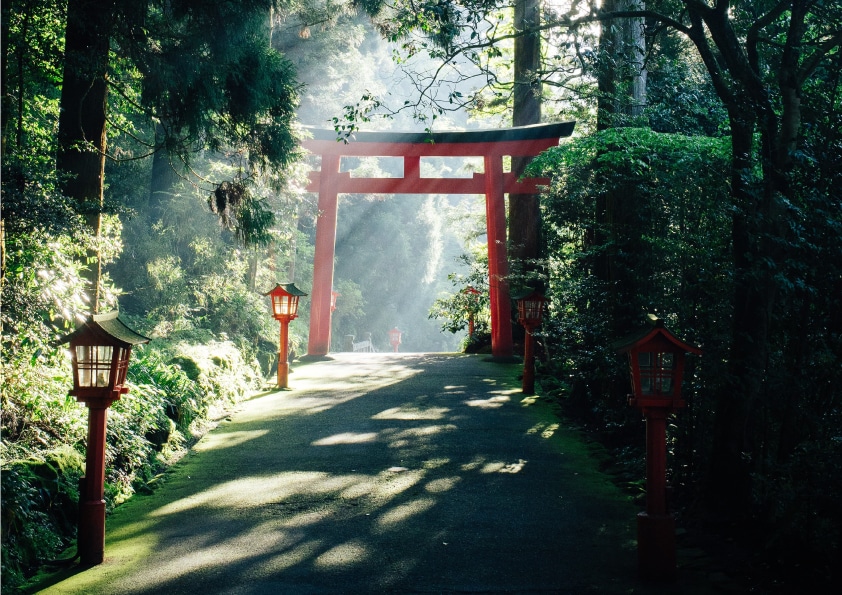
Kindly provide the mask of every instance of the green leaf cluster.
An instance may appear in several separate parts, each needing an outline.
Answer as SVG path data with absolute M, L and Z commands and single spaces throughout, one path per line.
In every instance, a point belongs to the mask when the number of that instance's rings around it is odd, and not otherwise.
M 724 347 L 730 330 L 731 261 L 729 188 L 722 171 L 727 171 L 730 147 L 727 139 L 657 133 L 647 129 L 618 128 L 579 138 L 539 156 L 530 166 L 532 174 L 552 177 L 552 184 L 542 203 L 548 257 L 547 264 L 551 309 L 542 334 L 554 356 L 545 371 L 555 378 L 553 391 L 587 421 L 623 433 L 631 415 L 625 401 L 629 379 L 611 346 L 619 337 L 643 324 L 647 312 L 663 317 L 672 331 L 692 343 L 703 340 L 706 353 L 697 381 L 714 390 L 724 373 L 722 360 L 706 355 Z M 694 423 L 711 422 L 712 402 L 701 401 Z

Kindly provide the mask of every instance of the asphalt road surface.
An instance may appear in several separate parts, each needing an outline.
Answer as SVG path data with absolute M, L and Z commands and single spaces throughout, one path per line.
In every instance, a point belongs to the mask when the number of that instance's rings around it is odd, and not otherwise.
M 190 451 L 152 495 L 136 496 L 107 519 L 105 563 L 89 569 L 71 568 L 56 576 L 44 593 L 127 594 L 526 593 L 639 593 L 633 532 L 636 510 L 598 469 L 579 440 L 555 415 L 548 402 L 520 394 L 517 364 L 492 364 L 481 357 L 455 354 L 339 354 L 331 360 L 296 366 L 290 376 L 291 390 L 263 393 L 245 401 Z

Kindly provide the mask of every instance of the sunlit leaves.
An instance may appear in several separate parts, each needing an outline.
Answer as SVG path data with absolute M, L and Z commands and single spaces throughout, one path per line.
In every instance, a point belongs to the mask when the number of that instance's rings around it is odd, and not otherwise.
M 380 100 L 367 90 L 360 100 L 353 105 L 346 105 L 344 108 L 344 114 L 342 118 L 334 117 L 331 120 L 338 135 L 338 139 L 347 143 L 354 132 L 359 129 L 359 124 L 371 121 L 372 115 L 382 105 Z

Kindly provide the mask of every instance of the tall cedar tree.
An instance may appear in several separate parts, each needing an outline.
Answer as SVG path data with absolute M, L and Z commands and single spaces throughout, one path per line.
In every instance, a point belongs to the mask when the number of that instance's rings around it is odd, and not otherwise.
M 268 22 L 273 0 L 241 0 L 237 2 L 199 2 L 183 0 L 137 2 L 133 0 L 68 0 L 65 39 L 65 61 L 59 127 L 58 169 L 65 175 L 64 192 L 77 202 L 95 236 L 98 232 L 103 208 L 104 166 L 107 153 L 106 127 L 109 86 L 119 83 L 111 79 L 109 50 L 135 66 L 141 74 L 141 111 L 150 119 L 160 123 L 164 134 L 158 137 L 153 150 L 166 149 L 187 159 L 191 151 L 207 148 L 216 150 L 228 145 L 247 150 L 251 164 L 274 167 L 290 163 L 296 144 L 291 128 L 297 97 L 293 68 L 269 47 Z M 99 275 L 98 264 L 92 269 L 90 302 L 94 312 L 98 302 Z M 99 262 L 95 254 L 89 254 L 89 262 Z
M 540 3 L 536 0 L 518 0 L 514 7 L 514 30 L 526 33 L 514 39 L 514 83 L 512 111 L 512 126 L 522 126 L 541 123 L 541 40 L 537 29 L 541 19 Z M 508 236 L 510 256 L 515 263 L 519 262 L 523 273 L 527 274 L 536 268 L 536 261 L 541 257 L 541 244 L 540 237 L 541 221 L 538 194 L 514 194 L 509 196 L 509 207 Z M 517 176 L 522 175 L 529 159 L 512 157 L 512 170 Z M 526 283 L 535 286 L 537 280 Z

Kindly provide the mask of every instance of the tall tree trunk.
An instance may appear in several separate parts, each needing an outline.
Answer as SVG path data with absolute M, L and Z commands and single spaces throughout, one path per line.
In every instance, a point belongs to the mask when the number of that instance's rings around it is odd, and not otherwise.
M 750 513 L 752 498 L 752 473 L 762 468 L 764 446 L 755 423 L 766 407 L 765 378 L 770 350 L 770 338 L 778 286 L 775 276 L 785 257 L 785 203 L 791 191 L 787 181 L 801 124 L 800 98 L 802 81 L 807 80 L 807 72 L 800 69 L 807 2 L 780 3 L 768 17 L 789 9 L 789 23 L 777 79 L 782 108 L 780 119 L 775 111 L 770 87 L 763 82 L 756 47 L 759 31 L 752 31 L 744 41 L 736 35 L 725 5 L 713 8 L 695 4 L 690 13 L 694 25 L 690 35 L 711 74 L 718 94 L 728 109 L 732 143 L 731 192 L 735 205 L 732 232 L 734 275 L 733 320 L 728 379 L 717 399 L 712 452 L 706 492 L 708 504 L 739 519 Z M 817 61 L 803 61 L 804 67 L 815 68 Z M 709 46 L 711 39 L 720 54 L 715 55 Z M 754 142 L 756 132 L 760 137 L 759 151 Z M 706 25 L 709 35 L 705 34 L 701 24 Z
M 511 194 L 509 198 L 508 215 L 508 243 L 512 269 L 530 277 L 536 270 L 541 251 L 541 221 L 538 194 Z M 514 71 L 513 126 L 520 126 L 541 123 L 541 82 L 539 77 L 541 44 L 540 34 L 534 32 L 516 37 L 514 47 Z M 514 26 L 517 31 L 537 30 L 540 23 L 540 2 L 536 0 L 518 0 L 514 9 Z M 529 162 L 529 158 L 523 158 L 512 156 L 512 172 L 519 177 Z
M 642 17 L 618 18 L 602 22 L 599 41 L 599 60 L 597 76 L 598 96 L 597 129 L 603 130 L 622 124 L 631 117 L 639 117 L 643 115 L 646 105 L 646 96 L 647 72 L 645 66 L 646 47 L 645 42 L 645 22 Z M 645 0 L 603 0 L 601 12 L 606 14 L 621 11 L 636 11 L 645 9 Z
M 150 220 L 154 222 L 162 218 L 165 212 L 168 203 L 171 198 L 176 185 L 180 179 L 171 162 L 171 157 L 165 149 L 159 149 L 154 153 L 153 158 L 150 183 L 150 192 L 148 206 Z M 159 122 L 156 126 L 156 145 L 161 142 L 165 134 L 163 127 Z
M 637 283 L 644 275 L 630 264 L 639 245 L 640 230 L 636 222 L 637 217 L 636 188 L 619 183 L 597 198 L 595 215 L 597 223 L 591 239 L 594 246 L 607 246 L 594 261 L 594 275 L 606 283 L 611 296 L 609 303 L 612 332 L 619 337 L 638 322 L 640 311 L 635 299 Z M 646 104 L 646 71 L 644 65 L 645 49 L 644 22 L 639 18 L 619 18 L 603 22 L 600 34 L 599 60 L 597 73 L 598 97 L 597 128 L 603 130 L 625 124 L 635 117 L 642 115 Z M 645 6 L 643 0 L 604 0 L 602 10 L 606 13 L 619 11 L 642 10 Z
M 623 19 L 622 23 L 625 61 L 628 66 L 630 80 L 628 94 L 628 114 L 636 119 L 642 117 L 647 104 L 647 72 L 645 64 L 646 51 L 645 32 L 645 20 L 641 17 Z M 624 10 L 631 11 L 645 10 L 645 0 L 621 0 Z
M 65 59 L 59 118 L 57 168 L 65 177 L 63 188 L 66 195 L 75 200 L 95 238 L 94 245 L 89 249 L 87 257 L 90 307 L 92 312 L 96 312 L 98 307 L 101 271 L 98 245 L 99 241 L 103 201 L 103 186 L 106 144 L 107 74 L 110 33 L 114 10 L 114 1 L 90 0 L 68 0 L 65 40 Z
M 753 118 L 749 114 L 736 115 L 732 113 L 730 117 L 732 136 L 732 149 L 731 192 L 737 203 L 732 223 L 732 245 L 735 275 L 731 353 L 729 360 L 729 375 L 730 379 L 717 397 L 710 471 L 708 482 L 708 502 L 721 511 L 733 510 L 738 515 L 748 510 L 751 490 L 750 481 L 751 459 L 754 451 L 753 440 L 753 411 L 756 397 L 759 393 L 765 364 L 770 302 L 764 288 L 751 278 L 752 260 L 757 251 L 754 246 L 757 230 L 757 203 L 745 181 L 745 173 L 752 165 Z
M 615 115 L 620 109 L 617 101 L 618 71 L 618 54 L 621 43 L 614 21 L 603 21 L 600 28 L 597 70 L 597 88 L 598 92 L 597 105 L 597 130 L 605 130 L 614 126 L 615 122 Z M 602 0 L 602 12 L 607 13 L 616 12 L 619 0 Z

